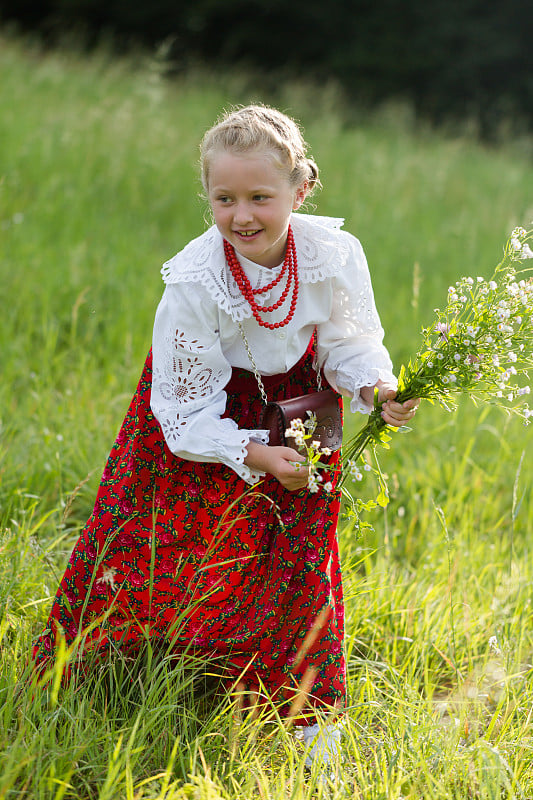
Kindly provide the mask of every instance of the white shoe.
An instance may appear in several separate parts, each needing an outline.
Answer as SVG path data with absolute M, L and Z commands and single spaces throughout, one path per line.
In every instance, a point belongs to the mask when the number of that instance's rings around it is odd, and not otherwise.
M 341 739 L 343 722 L 334 724 L 326 725 L 317 724 L 303 728 L 303 737 L 306 754 L 305 765 L 309 767 L 315 766 L 319 768 L 326 767 L 332 767 L 340 759 L 341 749 Z

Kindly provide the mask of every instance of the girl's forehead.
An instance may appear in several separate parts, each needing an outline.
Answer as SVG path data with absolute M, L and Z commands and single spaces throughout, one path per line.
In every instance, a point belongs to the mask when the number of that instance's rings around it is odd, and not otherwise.
M 209 160 L 209 182 L 210 186 L 221 181 L 248 180 L 252 182 L 261 181 L 271 183 L 278 183 L 282 181 L 289 181 L 288 169 L 282 163 L 279 155 L 265 148 L 241 152 L 228 149 L 215 151 Z

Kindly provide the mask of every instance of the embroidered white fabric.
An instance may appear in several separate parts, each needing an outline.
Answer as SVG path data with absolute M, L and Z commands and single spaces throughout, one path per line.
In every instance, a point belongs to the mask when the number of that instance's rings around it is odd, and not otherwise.
M 264 376 L 285 373 L 301 359 L 316 325 L 317 331 L 317 357 L 330 384 L 352 400 L 350 410 L 367 413 L 371 410 L 358 395 L 360 387 L 374 385 L 378 378 L 394 382 L 390 358 L 383 344 L 383 331 L 375 306 L 369 273 L 363 250 L 357 239 L 341 229 L 342 220 L 293 213 L 291 222 L 297 251 L 300 288 L 295 315 L 287 326 L 274 331 L 259 327 L 233 279 L 225 261 L 222 235 L 214 226 L 189 244 L 162 268 L 166 288 L 156 314 L 153 338 L 153 373 L 151 407 L 160 424 L 169 448 L 180 457 L 198 461 L 215 461 L 227 464 L 250 484 L 263 476 L 243 464 L 249 440 L 268 443 L 267 431 L 240 429 L 235 421 L 221 418 L 226 406 L 226 388 L 233 367 L 252 369 L 236 322 L 241 321 L 259 370 Z M 239 256 L 240 261 L 253 286 L 258 289 L 271 281 L 281 268 L 267 269 Z M 260 296 L 262 304 L 271 305 L 280 297 L 284 284 L 283 280 L 277 287 Z M 284 318 L 287 303 L 267 317 L 274 322 Z
M 218 306 L 236 321 L 252 317 L 252 312 L 227 266 L 222 245 L 223 239 L 215 225 L 193 240 L 181 251 L 163 265 L 161 272 L 164 283 L 186 282 L 201 283 Z M 315 283 L 337 274 L 349 258 L 349 248 L 340 230 L 344 220 L 310 215 L 292 214 L 291 223 L 297 247 L 299 283 Z M 259 288 L 259 283 L 253 288 Z

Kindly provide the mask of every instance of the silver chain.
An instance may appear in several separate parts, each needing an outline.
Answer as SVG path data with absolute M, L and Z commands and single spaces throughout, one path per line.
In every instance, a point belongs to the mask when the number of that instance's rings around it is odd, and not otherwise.
M 266 406 L 268 403 L 268 399 L 262 379 L 255 361 L 247 338 L 244 332 L 242 322 L 238 321 L 238 326 L 248 357 L 252 366 L 253 370 L 260 392 L 263 401 Z M 322 389 L 322 381 L 321 374 L 316 361 L 316 354 L 313 362 L 313 366 L 316 372 L 317 378 L 317 387 L 320 392 Z
M 238 325 L 240 333 L 244 343 L 245 348 L 253 369 L 264 404 L 268 405 L 268 399 L 262 379 L 256 364 L 248 341 L 243 329 L 242 322 L 239 321 Z

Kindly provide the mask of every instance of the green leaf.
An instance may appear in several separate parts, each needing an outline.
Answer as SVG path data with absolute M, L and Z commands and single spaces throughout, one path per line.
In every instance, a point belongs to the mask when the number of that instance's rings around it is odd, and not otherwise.
M 377 497 L 376 498 L 377 503 L 383 508 L 387 506 L 389 502 L 389 497 L 387 492 L 385 488 L 383 487 L 382 487 Z

